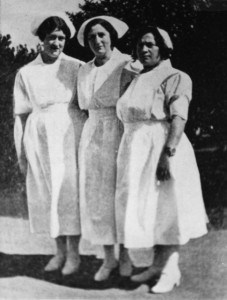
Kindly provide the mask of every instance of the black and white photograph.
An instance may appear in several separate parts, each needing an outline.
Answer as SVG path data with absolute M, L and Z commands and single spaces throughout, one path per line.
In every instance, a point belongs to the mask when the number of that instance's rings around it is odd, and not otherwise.
M 116 300 L 227 300 L 227 31 L 227 0 L 0 0 L 0 300 L 41 299 Z

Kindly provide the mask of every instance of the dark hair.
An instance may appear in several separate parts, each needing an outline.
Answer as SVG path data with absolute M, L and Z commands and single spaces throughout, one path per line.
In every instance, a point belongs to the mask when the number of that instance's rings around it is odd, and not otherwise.
M 84 43 L 85 47 L 87 47 L 89 46 L 88 41 L 88 35 L 92 27 L 98 24 L 104 27 L 109 33 L 110 34 L 111 46 L 113 48 L 115 47 L 118 39 L 118 35 L 116 31 L 110 23 L 103 19 L 99 18 L 98 18 L 89 22 L 86 26 L 84 32 Z
M 140 38 L 146 34 L 148 33 L 152 33 L 154 36 L 156 44 L 159 48 L 159 51 L 161 58 L 165 60 L 166 59 L 170 58 L 172 53 L 172 49 L 168 48 L 165 43 L 163 38 L 157 28 L 158 27 L 151 26 L 148 26 L 141 28 L 135 38 L 133 45 L 133 49 L 132 56 L 135 61 L 137 58 L 137 44 Z
M 62 18 L 55 16 L 45 19 L 45 20 L 39 27 L 37 31 L 37 35 L 41 41 L 45 41 L 44 40 L 47 34 L 49 34 L 53 31 L 57 29 L 60 30 L 62 30 L 66 36 L 66 39 L 69 39 L 70 35 L 70 31 L 64 20 Z

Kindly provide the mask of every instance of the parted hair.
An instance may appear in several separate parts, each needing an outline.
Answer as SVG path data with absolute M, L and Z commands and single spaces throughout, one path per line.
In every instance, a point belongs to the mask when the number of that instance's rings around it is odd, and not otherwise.
M 70 31 L 64 20 L 62 18 L 55 16 L 54 16 L 46 19 L 39 27 L 37 31 L 37 35 L 41 41 L 45 41 L 44 40 L 47 34 L 49 34 L 53 31 L 57 29 L 60 30 L 62 30 L 66 36 L 66 40 L 70 38 Z
M 116 45 L 118 38 L 117 32 L 116 31 L 110 23 L 105 20 L 97 18 L 89 22 L 86 26 L 84 32 L 84 43 L 85 47 L 89 47 L 88 40 L 88 35 L 92 27 L 98 24 L 102 26 L 109 32 L 111 41 L 111 46 L 113 49 Z
M 133 45 L 133 49 L 132 56 L 135 61 L 137 58 L 137 45 L 139 41 L 142 37 L 143 36 L 148 33 L 152 33 L 154 36 L 156 44 L 159 48 L 159 51 L 161 58 L 165 60 L 166 59 L 170 58 L 172 53 L 172 49 L 168 48 L 162 36 L 158 30 L 157 27 L 153 26 L 144 26 L 146 27 L 142 27 L 138 32 L 134 40 Z

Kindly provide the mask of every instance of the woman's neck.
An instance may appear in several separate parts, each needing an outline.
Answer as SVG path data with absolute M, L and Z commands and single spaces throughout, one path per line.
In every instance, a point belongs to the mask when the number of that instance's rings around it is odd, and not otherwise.
M 157 67 L 159 65 L 161 65 L 159 64 L 163 61 L 161 59 L 157 64 L 150 66 L 144 66 L 144 67 L 141 73 L 145 73 L 150 71 Z
M 110 61 L 110 59 L 112 55 L 112 51 L 111 51 L 107 53 L 103 56 L 97 56 L 96 55 L 95 60 L 94 62 L 96 66 L 101 66 L 105 64 L 109 59 Z
M 41 52 L 41 56 L 44 63 L 47 64 L 51 64 L 55 62 L 59 57 L 60 56 L 56 57 L 51 57 L 44 52 Z

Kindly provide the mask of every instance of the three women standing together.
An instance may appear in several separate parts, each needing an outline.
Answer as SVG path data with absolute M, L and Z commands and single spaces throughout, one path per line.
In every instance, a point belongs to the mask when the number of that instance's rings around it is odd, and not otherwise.
M 66 16 L 58 13 L 43 17 L 33 25 L 33 33 L 43 41 L 43 50 L 36 59 L 18 72 L 15 84 L 15 140 L 20 165 L 26 176 L 30 224 L 33 232 L 48 232 L 56 239 L 57 253 L 46 266 L 47 271 L 62 269 L 62 274 L 69 274 L 78 271 L 80 260 L 78 250 L 79 236 L 104 247 L 104 262 L 94 277 L 96 281 L 107 280 L 114 269 L 119 265 L 120 276 L 132 276 L 132 266 L 127 248 L 156 248 L 153 264 L 144 273 L 130 277 L 135 281 L 140 282 L 149 280 L 154 276 L 158 276 L 157 284 L 153 288 L 153 292 L 168 292 L 180 281 L 180 272 L 178 266 L 178 248 L 191 238 L 198 237 L 206 233 L 206 216 L 202 198 L 199 176 L 193 150 L 183 131 L 187 118 L 188 106 L 191 99 L 191 80 L 186 74 L 172 67 L 168 59 L 172 48 L 171 40 L 166 32 L 157 28 L 146 28 L 139 34 L 136 44 L 135 53 L 144 67 L 140 73 L 133 66 L 130 56 L 123 54 L 115 48 L 116 41 L 124 35 L 128 28 L 125 23 L 113 17 L 101 16 L 92 18 L 83 23 L 78 33 L 78 40 L 81 45 L 90 48 L 94 55 L 94 59 L 86 64 L 62 54 L 66 38 L 73 36 L 74 28 Z M 120 244 L 119 263 L 115 257 L 114 244 Z M 88 120 L 83 110 L 88 110 Z

